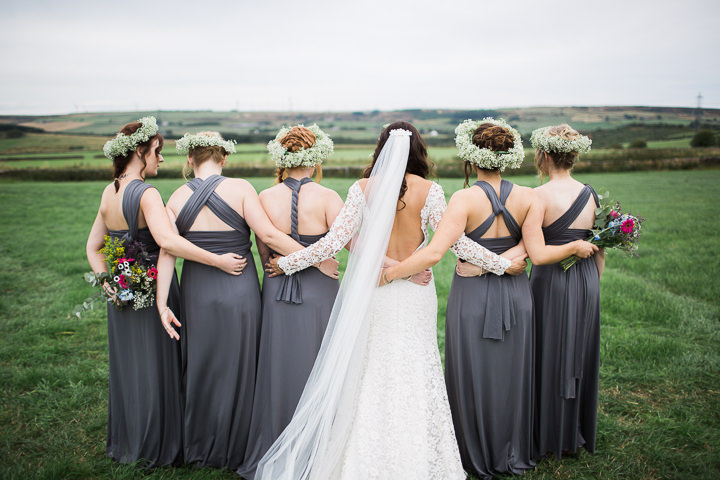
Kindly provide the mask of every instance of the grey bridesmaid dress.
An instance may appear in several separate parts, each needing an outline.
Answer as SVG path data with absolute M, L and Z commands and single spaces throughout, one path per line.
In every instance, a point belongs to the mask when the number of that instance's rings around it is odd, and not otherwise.
M 536 402 L 535 425 L 536 458 L 551 452 L 559 459 L 564 452 L 574 453 L 582 445 L 591 453 L 595 452 L 599 372 L 600 309 L 599 274 L 594 257 L 579 260 L 565 273 L 559 264 L 532 266 L 530 281 L 535 306 L 536 326 Z M 553 223 L 543 229 L 546 245 L 559 245 L 590 237 L 590 230 L 568 228 L 582 211 L 592 194 L 598 206 L 597 196 L 590 186 L 586 185 L 569 209 Z
M 533 306 L 528 278 L 525 274 L 516 276 L 487 274 L 480 277 L 462 277 L 455 274 L 451 285 L 446 315 L 446 386 L 461 457 L 465 470 L 482 478 L 489 478 L 502 473 L 520 473 L 535 466 L 532 458 L 533 324 Z M 495 253 L 500 254 L 517 245 L 521 238 L 521 229 L 504 204 L 514 185 L 502 179 L 499 199 L 493 188 L 485 181 L 474 183 L 485 191 L 494 211 L 478 228 L 467 234 L 469 238 Z M 481 238 L 500 214 L 511 236 L 492 238 Z
M 181 337 L 183 353 L 186 404 L 184 414 L 184 448 L 185 462 L 214 467 L 235 469 L 240 465 L 246 449 L 256 374 L 256 363 L 261 313 L 260 290 L 251 248 L 250 230 L 244 219 L 215 192 L 216 187 L 226 178 L 219 175 L 213 175 L 205 179 L 195 178 L 186 184 L 194 191 L 177 217 L 176 224 L 181 235 L 199 247 L 217 254 L 236 253 L 247 258 L 247 264 L 241 275 L 233 276 L 213 267 L 190 261 L 184 260 L 181 281 L 182 302 L 185 316 L 184 333 Z M 200 211 L 205 206 L 234 230 L 223 231 L 190 231 L 191 227 Z
M 243 466 L 236 471 L 243 477 L 250 479 L 254 478 L 258 462 L 290 422 L 318 353 L 339 287 L 339 281 L 326 276 L 317 269 L 312 267 L 288 276 L 264 277 L 262 293 L 263 312 L 257 384 L 254 402 L 248 449 Z M 297 207 L 298 193 L 302 185 L 311 181 L 308 177 L 301 180 L 287 178 L 283 183 L 292 189 L 291 220 L 291 237 L 306 247 L 320 239 L 325 235 L 299 235 Z
M 182 414 L 181 359 L 180 345 L 168 336 L 162 325 L 155 305 L 138 310 L 127 307 L 120 311 L 108 303 L 109 390 L 108 395 L 108 421 L 106 454 L 118 462 L 129 463 L 140 461 L 143 466 L 151 467 L 161 465 L 178 464 L 182 462 Z M 128 230 L 110 230 L 108 236 L 120 238 L 124 237 L 143 243 L 149 253 L 157 256 L 159 249 L 148 228 L 138 229 L 138 215 L 141 198 L 146 189 L 155 187 L 135 179 L 127 185 L 123 194 L 122 205 L 123 214 L 128 224 Z M 177 278 L 174 274 L 167 303 L 183 322 Z

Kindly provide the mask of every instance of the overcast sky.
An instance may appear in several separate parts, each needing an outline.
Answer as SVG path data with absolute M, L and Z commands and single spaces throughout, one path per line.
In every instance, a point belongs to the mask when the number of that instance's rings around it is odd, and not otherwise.
M 53 114 L 91 111 L 176 109 L 249 110 L 358 110 L 416 108 L 485 108 L 550 105 L 622 105 L 695 106 L 700 91 L 704 107 L 720 108 L 720 1 L 709 0 L 497 1 L 373 1 L 329 1 L 219 0 L 156 2 L 150 0 L 0 1 L 0 114 Z

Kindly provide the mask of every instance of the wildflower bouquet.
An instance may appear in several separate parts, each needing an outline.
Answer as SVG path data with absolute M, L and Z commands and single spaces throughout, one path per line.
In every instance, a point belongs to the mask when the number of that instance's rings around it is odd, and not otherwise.
M 127 306 L 131 306 L 135 311 L 153 305 L 156 291 L 157 267 L 156 269 L 157 256 L 149 254 L 141 242 L 131 241 L 126 238 L 111 237 L 106 235 L 104 246 L 99 252 L 105 256 L 108 272 L 95 273 L 90 271 L 84 275 L 85 280 L 93 286 L 101 289 L 94 296 L 87 299 L 72 312 L 79 317 L 82 311 L 92 308 L 94 301 L 103 297 L 120 311 Z
M 609 200 L 609 193 L 598 194 L 600 201 L 600 207 L 595 210 L 595 223 L 592 229 L 592 235 L 586 240 L 602 248 L 617 248 L 633 256 L 638 256 L 637 252 L 640 235 L 641 224 L 646 220 L 642 217 L 634 216 L 630 213 L 622 213 L 620 202 Z M 560 266 L 566 271 L 577 262 L 578 258 L 574 255 L 560 262 Z

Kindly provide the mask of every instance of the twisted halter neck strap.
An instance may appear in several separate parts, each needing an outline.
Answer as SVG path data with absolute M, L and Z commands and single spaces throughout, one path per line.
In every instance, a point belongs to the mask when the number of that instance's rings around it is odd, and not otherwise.
M 305 177 L 300 180 L 294 178 L 288 177 L 283 182 L 286 186 L 292 190 L 291 217 L 291 236 L 294 240 L 298 241 L 300 237 L 298 231 L 298 201 L 300 188 L 305 184 L 313 181 L 309 178 Z
M 292 190 L 291 215 L 291 232 L 290 236 L 296 241 L 300 241 L 300 236 L 298 232 L 298 201 L 300 188 L 305 184 L 313 181 L 309 178 L 305 177 L 300 180 L 289 177 L 282 182 Z M 283 279 L 283 283 L 276 296 L 276 300 L 291 304 L 303 304 L 300 280 L 296 275 L 286 275 Z

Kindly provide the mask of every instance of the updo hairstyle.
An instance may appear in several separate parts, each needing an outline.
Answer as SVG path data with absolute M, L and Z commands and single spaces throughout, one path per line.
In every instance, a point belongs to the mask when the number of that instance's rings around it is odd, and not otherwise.
M 495 152 L 506 152 L 513 148 L 514 144 L 514 138 L 511 132 L 506 128 L 490 123 L 484 123 L 479 125 L 473 133 L 472 140 L 474 145 L 480 148 L 485 148 Z M 470 162 L 466 160 L 464 164 L 465 181 L 464 186 L 468 187 L 470 177 L 474 172 L 476 167 Z M 498 172 L 500 168 L 482 169 L 483 170 L 493 172 Z
M 195 166 L 199 166 L 200 165 L 209 159 L 211 159 L 220 165 L 229 153 L 222 146 L 211 145 L 213 146 L 198 146 L 190 149 L 187 156 L 191 157 Z M 189 180 L 189 174 L 193 171 L 193 167 L 188 159 L 183 168 L 183 177 L 187 180 Z M 211 131 L 202 131 L 204 132 L 199 132 L 195 135 L 201 136 L 223 138 L 219 132 Z
M 284 136 L 279 141 L 282 146 L 290 153 L 294 153 L 302 149 L 309 149 L 315 144 L 316 138 L 315 134 L 308 128 L 301 126 L 295 126 Z M 285 167 L 279 167 L 276 169 L 277 183 L 282 183 L 287 176 Z M 315 175 L 316 181 L 322 180 L 322 169 L 320 164 L 315 165 L 316 171 Z
M 541 149 L 536 149 L 534 158 L 538 173 L 541 179 L 548 175 L 548 162 L 552 161 L 555 167 L 560 169 L 567 170 L 572 169 L 580 153 L 576 151 L 568 152 L 557 152 L 553 151 L 549 152 Z M 549 136 L 555 136 L 572 141 L 578 139 L 582 135 L 577 131 L 566 124 L 551 127 L 545 132 Z

